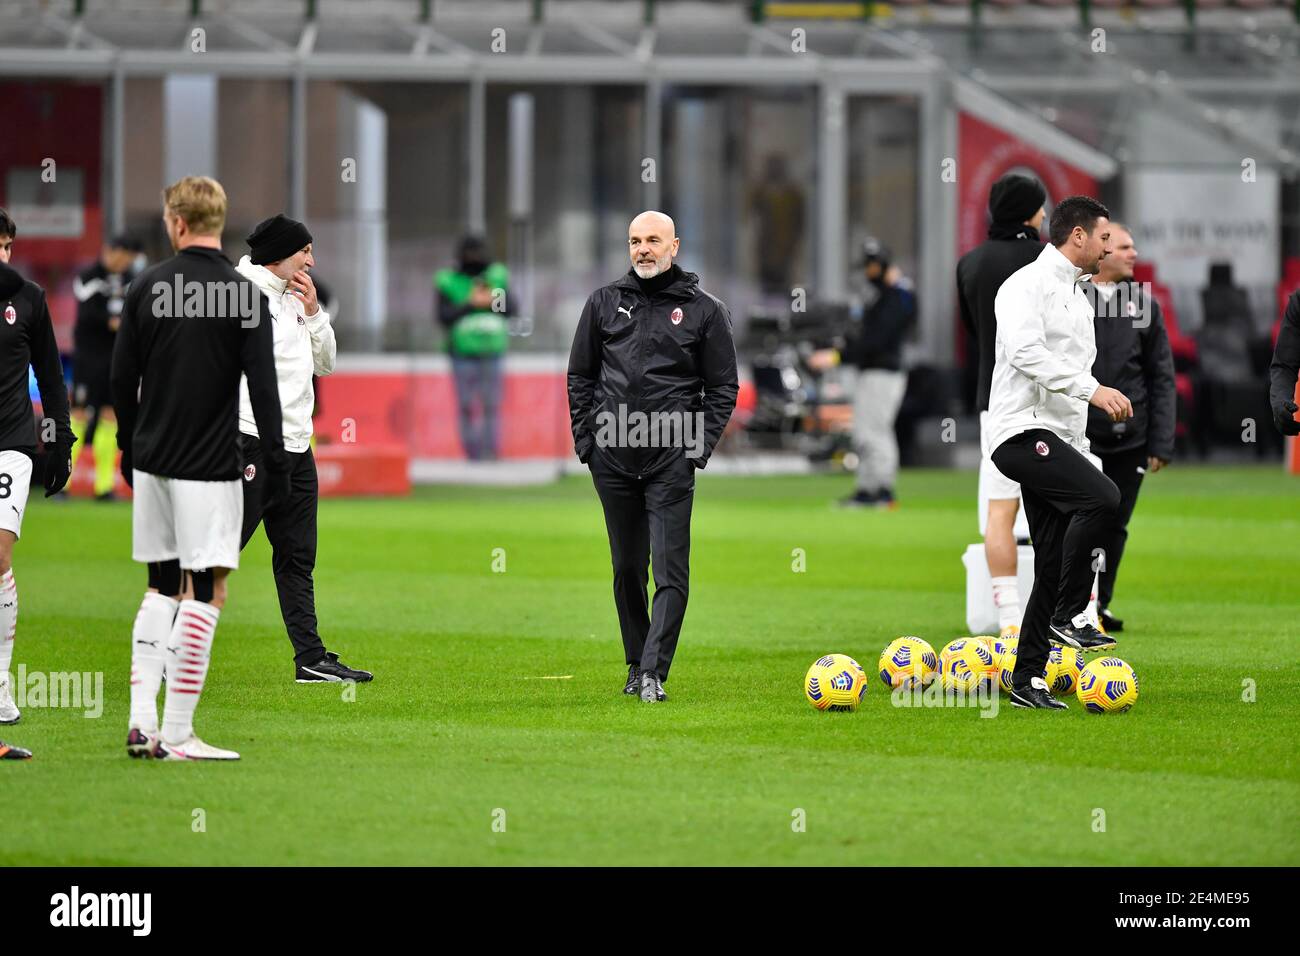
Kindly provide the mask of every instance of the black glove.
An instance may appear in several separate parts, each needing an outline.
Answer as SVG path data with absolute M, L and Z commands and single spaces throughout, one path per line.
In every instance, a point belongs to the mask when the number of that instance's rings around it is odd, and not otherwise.
M 1300 424 L 1293 417 L 1298 409 L 1297 404 L 1289 399 L 1273 406 L 1273 412 L 1276 426 L 1283 435 L 1293 436 L 1300 435 Z
M 128 487 L 133 488 L 133 459 L 132 452 L 128 449 L 121 451 L 120 462 L 120 469 L 122 476 Z
M 46 490 L 45 497 L 50 497 L 62 491 L 70 477 L 72 468 L 71 463 L 71 448 L 72 442 L 61 442 L 56 443 L 51 450 L 47 451 L 45 466 L 44 486 Z

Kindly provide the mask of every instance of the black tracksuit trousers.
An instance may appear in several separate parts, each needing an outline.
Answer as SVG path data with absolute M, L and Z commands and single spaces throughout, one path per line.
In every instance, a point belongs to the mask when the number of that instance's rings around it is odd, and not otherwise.
M 1107 608 L 1112 600 L 1118 569 L 1127 539 L 1127 525 L 1133 513 L 1147 465 L 1148 455 L 1146 446 L 1112 453 L 1094 452 L 1103 463 L 1104 472 L 1116 485 L 1120 494 L 1120 503 L 1100 546 L 1104 548 L 1105 564 L 1100 573 L 1098 588 L 1098 603 L 1101 608 Z
M 1067 622 L 1088 605 L 1094 574 L 1093 551 L 1101 546 L 1119 505 L 1120 495 L 1115 483 L 1070 445 L 1047 429 L 1034 429 L 1006 439 L 992 454 L 992 461 L 1004 475 L 1021 484 L 1022 497 L 1035 554 L 1035 581 L 1022 620 L 1013 685 L 1026 687 L 1034 676 L 1043 676 L 1050 648 L 1049 622 Z
M 613 567 L 613 593 L 628 665 L 636 664 L 666 680 L 678 642 L 686 608 L 689 586 L 690 522 L 695 483 L 695 467 L 685 456 L 674 456 L 672 464 L 656 473 L 636 478 L 615 471 L 603 460 L 600 448 L 594 448 L 588 464 L 604 511 Z M 647 606 L 648 568 L 652 565 L 655 584 L 653 603 Z
M 240 444 L 244 466 L 241 550 L 246 546 L 260 523 L 264 522 L 267 536 L 272 548 L 272 564 L 283 620 L 294 649 L 296 665 L 311 665 L 325 655 L 325 648 L 318 633 L 314 599 L 313 573 L 316 560 L 318 477 L 311 448 L 301 453 L 286 452 L 290 470 L 290 489 L 286 500 L 265 500 L 266 484 L 262 447 L 258 439 L 240 434 Z

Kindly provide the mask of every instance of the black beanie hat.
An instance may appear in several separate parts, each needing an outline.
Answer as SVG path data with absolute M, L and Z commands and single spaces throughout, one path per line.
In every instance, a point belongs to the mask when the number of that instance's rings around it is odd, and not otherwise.
M 250 248 L 250 261 L 257 265 L 264 265 L 288 258 L 312 243 L 313 239 L 305 224 L 278 214 L 259 223 L 245 239 Z
M 1019 225 L 1032 218 L 1043 206 L 1047 198 L 1045 188 L 1038 180 L 1030 176 L 1008 173 L 995 182 L 990 191 L 989 204 L 989 213 L 992 222 Z

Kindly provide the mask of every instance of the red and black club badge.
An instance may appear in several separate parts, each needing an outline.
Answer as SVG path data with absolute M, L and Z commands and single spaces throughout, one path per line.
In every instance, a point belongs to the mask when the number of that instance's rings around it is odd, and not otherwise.
M 244 470 L 243 476 L 246 481 L 251 481 L 255 478 L 256 472 L 256 468 L 254 464 L 248 464 Z
M 679 325 L 682 321 L 684 316 L 682 308 L 675 308 L 672 312 L 670 317 L 672 324 Z
M 1046 457 L 1049 453 L 1049 445 L 1044 441 L 1039 440 L 1035 445 L 1035 451 L 1039 456 Z
M 14 325 L 17 318 L 17 314 L 15 308 L 10 304 L 6 306 L 4 313 L 4 317 L 7 324 Z

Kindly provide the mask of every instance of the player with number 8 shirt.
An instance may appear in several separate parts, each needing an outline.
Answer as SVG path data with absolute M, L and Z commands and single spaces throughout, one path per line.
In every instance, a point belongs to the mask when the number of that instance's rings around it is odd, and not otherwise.
M 69 477 L 73 438 L 62 366 L 44 291 L 8 266 L 17 229 L 9 214 L 0 208 L 0 353 L 0 724 L 15 724 L 21 715 L 12 698 L 9 675 L 18 615 L 18 597 L 12 566 L 13 545 L 18 541 L 36 459 L 37 431 L 28 383 L 28 367 L 34 368 L 42 403 L 43 481 L 48 497 L 62 490 Z M 20 759 L 31 756 L 29 752 L 0 742 L 0 759 Z

